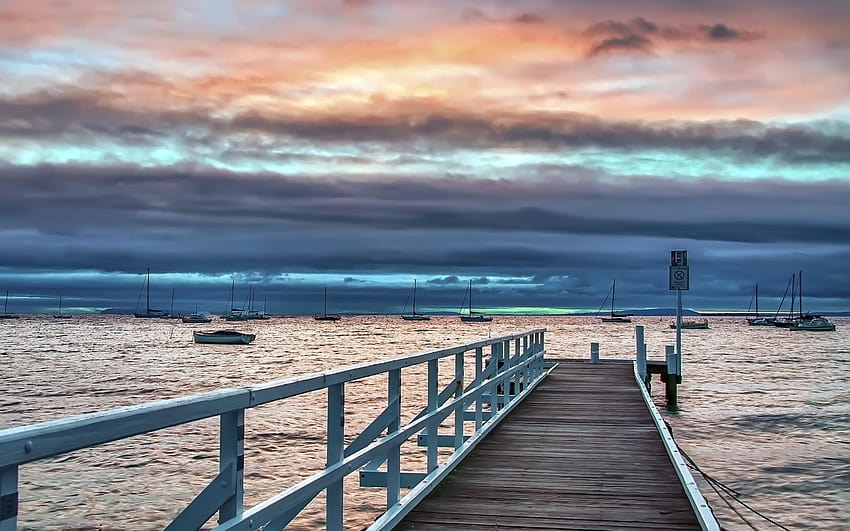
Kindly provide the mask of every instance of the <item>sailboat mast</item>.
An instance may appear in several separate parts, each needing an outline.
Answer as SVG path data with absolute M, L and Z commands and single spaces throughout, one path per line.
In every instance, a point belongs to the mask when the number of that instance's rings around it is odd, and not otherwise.
M 472 297 L 472 282 L 470 279 L 469 284 L 469 312 L 471 316 L 473 312 Z
M 324 315 L 327 316 L 327 289 L 325 286 L 324 291 Z
M 176 288 L 172 288 L 171 304 L 170 307 L 169 314 L 172 315 L 173 315 L 173 309 L 174 297 Z
M 759 313 L 758 298 L 759 300 L 758 291 L 758 283 L 756 283 L 755 286 L 755 317 L 757 318 L 759 317 Z
M 414 279 L 413 297 L 412 302 L 412 314 L 415 315 L 416 313 L 416 309 L 415 305 L 416 301 L 416 279 Z
M 792 274 L 792 278 L 791 280 L 792 284 L 791 289 L 791 303 L 789 311 L 789 318 L 794 318 L 794 309 L 796 298 L 796 285 L 797 287 L 796 278 L 796 274 Z
M 8 298 L 9 293 L 8 290 L 6 290 L 4 306 L 4 316 L 7 312 Z
M 146 275 L 146 309 L 147 313 L 150 313 L 151 306 L 150 305 L 150 268 L 147 268 Z
M 612 287 L 611 308 L 611 317 L 615 316 L 614 315 L 614 310 L 615 306 L 614 302 L 615 296 L 616 280 L 614 277 Z
M 802 270 L 800 270 L 798 275 L 799 291 L 799 315 L 801 319 L 803 317 L 802 296 Z

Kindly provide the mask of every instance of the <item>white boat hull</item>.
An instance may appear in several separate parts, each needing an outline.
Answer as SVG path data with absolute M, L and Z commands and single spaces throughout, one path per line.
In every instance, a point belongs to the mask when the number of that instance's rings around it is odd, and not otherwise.
M 836 327 L 835 324 L 824 318 L 816 318 L 809 321 L 802 321 L 793 326 L 790 327 L 790 330 L 817 331 L 835 331 Z

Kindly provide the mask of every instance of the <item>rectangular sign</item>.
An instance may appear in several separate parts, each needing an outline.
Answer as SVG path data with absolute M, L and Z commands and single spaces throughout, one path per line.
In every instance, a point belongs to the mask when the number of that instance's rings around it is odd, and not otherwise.
M 689 290 L 689 270 L 688 266 L 673 266 L 671 265 L 669 269 L 669 290 Z
M 678 267 L 688 267 L 687 250 L 672 250 L 671 253 L 671 266 Z

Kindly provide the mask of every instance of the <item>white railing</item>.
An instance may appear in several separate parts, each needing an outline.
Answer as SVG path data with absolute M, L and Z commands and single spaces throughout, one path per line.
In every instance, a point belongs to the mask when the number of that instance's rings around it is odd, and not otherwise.
M 304 507 L 325 490 L 326 529 L 342 530 L 344 518 L 344 477 L 359 471 L 360 487 L 386 487 L 386 510 L 369 529 L 391 529 L 455 467 L 489 431 L 546 376 L 544 329 L 533 329 L 516 334 L 364 364 L 243 388 L 233 388 L 0 431 L 0 531 L 11 531 L 17 529 L 19 467 L 35 461 L 212 417 L 219 416 L 219 473 L 166 528 L 170 530 L 198 529 L 218 513 L 218 530 L 283 529 Z M 245 509 L 243 476 L 246 409 L 321 390 L 327 391 L 327 465 L 320 472 L 252 507 Z M 345 408 L 345 384 L 384 374 L 387 379 L 387 406 L 346 447 Z M 418 415 L 402 427 L 401 369 L 423 364 L 427 367 L 427 401 Z M 424 446 L 425 470 L 401 471 L 401 454 L 403 445 Z M 438 360 L 454 356 L 454 379 L 440 391 L 438 387 Z M 439 434 L 439 424 L 453 416 L 454 433 Z M 452 447 L 452 454 L 439 456 L 438 447 Z M 468 434 L 463 430 L 466 425 L 475 430 Z

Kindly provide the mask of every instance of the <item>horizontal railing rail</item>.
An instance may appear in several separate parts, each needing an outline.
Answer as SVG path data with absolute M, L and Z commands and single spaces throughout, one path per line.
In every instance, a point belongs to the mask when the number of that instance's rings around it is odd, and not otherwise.
M 546 376 L 544 328 L 455 346 L 246 387 L 221 390 L 0 431 L 0 531 L 17 529 L 19 468 L 31 462 L 208 418 L 219 417 L 219 472 L 166 529 L 198 529 L 218 513 L 218 529 L 282 529 L 320 493 L 325 492 L 326 529 L 341 530 L 343 525 L 344 477 L 359 470 L 361 486 L 386 487 L 386 511 L 370 529 L 387 529 L 394 525 L 440 481 L 504 416 Z M 327 394 L 326 466 L 320 472 L 246 510 L 244 506 L 244 464 L 245 410 L 324 389 Z M 344 389 L 347 383 L 385 374 L 387 378 L 387 405 L 346 447 Z M 402 427 L 401 370 L 426 363 L 427 402 L 419 414 Z M 425 471 L 401 471 L 401 447 L 412 442 L 425 447 L 426 467 Z M 438 390 L 438 360 L 454 356 L 454 379 L 442 390 Z M 439 425 L 454 414 L 454 433 L 439 434 Z M 439 463 L 438 447 L 449 446 L 454 450 Z M 469 366 L 474 367 L 474 375 L 466 375 Z M 465 433 L 464 426 L 475 427 L 471 433 Z M 402 498 L 402 488 L 409 490 Z M 485 360 L 485 347 L 490 351 Z

